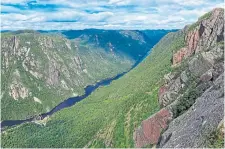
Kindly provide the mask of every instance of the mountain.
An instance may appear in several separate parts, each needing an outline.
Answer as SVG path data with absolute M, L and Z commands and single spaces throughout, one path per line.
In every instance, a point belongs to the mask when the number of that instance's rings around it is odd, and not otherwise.
M 141 31 L 135 30 L 131 31 L 127 30 L 106 30 L 90 29 L 87 29 L 83 30 L 76 30 L 62 31 L 58 31 L 58 33 L 60 33 L 66 37 L 66 38 L 71 39 L 77 38 L 79 37 L 91 43 L 99 46 L 110 51 L 109 47 L 109 43 L 113 45 L 114 45 L 114 51 L 119 53 L 123 53 L 130 56 L 131 57 L 136 60 L 140 60 L 147 54 L 145 53 L 149 51 L 149 47 L 153 47 L 166 33 L 177 31 L 175 30 L 147 30 Z M 132 42 L 129 42 L 130 38 L 133 39 Z M 145 45 L 147 44 L 148 46 Z
M 128 55 L 132 58 L 136 60 L 140 59 L 149 51 L 149 47 L 153 47 L 155 43 L 159 42 L 157 41 L 150 42 L 148 37 L 146 35 L 139 31 L 123 31 L 105 30 L 87 29 L 89 30 L 67 31 L 61 33 L 67 37 L 67 38 L 71 39 L 79 37 L 84 40 L 95 45 L 97 45 L 103 48 L 109 52 L 114 52 L 123 54 Z M 153 36 L 158 39 L 162 39 L 159 37 L 157 38 L 157 35 Z M 164 34 L 165 36 L 165 31 Z
M 74 147 L 78 148 L 85 147 L 101 148 L 106 147 L 115 147 L 117 148 L 134 147 L 138 148 L 143 147 L 181 148 L 190 147 L 223 147 L 223 131 L 221 130 L 224 115 L 223 110 L 224 87 L 223 83 L 224 47 L 224 9 L 217 8 L 202 17 L 194 24 L 176 32 L 169 33 L 158 42 L 151 51 L 150 55 L 145 58 L 140 64 L 122 77 L 114 81 L 108 86 L 99 88 L 89 96 L 71 107 L 64 109 L 45 119 L 31 123 L 27 123 L 14 127 L 10 127 L 2 132 L 2 147 L 8 147 Z
M 188 147 L 195 148 L 212 147 L 216 148 L 224 146 L 223 136 L 224 132 L 222 127 L 224 115 L 224 66 L 224 9 L 220 9 L 218 8 L 204 15 L 194 24 L 183 29 L 185 42 L 185 46 L 175 51 L 173 51 L 172 62 L 173 71 L 164 75 L 161 86 L 158 93 L 158 99 L 161 109 L 153 115 L 152 115 L 141 123 L 140 127 L 136 129 L 134 133 L 135 147 L 140 147 L 156 145 L 156 147 L 163 148 L 184 148 Z
M 68 34 L 76 36 L 72 39 L 68 39 L 58 31 L 51 32 L 47 31 L 20 30 L 20 31 L 1 33 L 1 45 L 2 53 L 1 57 L 2 63 L 1 67 L 2 93 L 1 97 L 2 101 L 2 106 L 1 110 L 2 114 L 2 120 L 14 120 L 25 119 L 32 116 L 49 111 L 61 102 L 67 98 L 84 94 L 84 88 L 101 80 L 112 77 L 127 71 L 145 55 L 157 41 L 156 40 L 152 41 L 141 32 L 137 31 L 111 31 L 97 30 L 67 31 L 63 34 Z M 158 37 L 157 32 L 151 37 L 159 40 L 162 36 Z M 168 31 L 164 31 L 165 35 Z M 160 36 L 162 33 L 160 30 Z

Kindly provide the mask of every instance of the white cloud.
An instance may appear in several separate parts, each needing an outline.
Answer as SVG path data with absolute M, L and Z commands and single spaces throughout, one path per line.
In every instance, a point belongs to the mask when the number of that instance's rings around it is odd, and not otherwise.
M 19 4 L 28 2 L 28 0 L 1 0 L 1 4 Z
M 32 9 L 27 5 L 28 0 L 2 0 L 1 5 L 1 11 L 6 13 L 1 14 L 2 23 L 1 24 L 2 29 L 53 29 L 73 29 L 94 28 L 117 29 L 154 29 L 163 28 L 167 29 L 176 28 L 182 28 L 187 24 L 196 21 L 198 17 L 216 7 L 223 7 L 223 0 L 149 0 L 91 0 L 93 1 L 85 0 L 38 0 L 34 2 Z

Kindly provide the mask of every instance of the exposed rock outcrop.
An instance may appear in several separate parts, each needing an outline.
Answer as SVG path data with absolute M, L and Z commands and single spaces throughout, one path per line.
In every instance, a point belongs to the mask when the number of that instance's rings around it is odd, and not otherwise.
M 224 31 L 224 10 L 220 8 L 215 8 L 212 12 L 208 13 L 206 17 L 209 17 L 207 18 L 201 19 L 190 27 L 191 28 L 196 25 L 195 29 L 190 29 L 185 37 L 186 45 L 186 47 L 182 48 L 176 52 L 173 56 L 173 65 L 178 64 L 182 61 L 182 59 L 200 51 L 205 50 L 205 51 L 217 44 L 219 42 L 224 40 L 224 35 L 223 37 Z
M 223 118 L 224 116 L 224 105 L 223 101 L 224 93 L 224 87 L 223 85 L 224 77 L 222 73 L 219 78 L 214 82 L 214 85 L 204 92 L 202 96 L 197 99 L 196 102 L 189 110 L 179 117 L 175 119 L 169 124 L 169 128 L 163 133 L 162 138 L 160 142 L 159 147 L 172 148 L 174 147 L 179 148 L 190 147 L 192 148 L 205 147 L 205 142 L 209 133 L 210 135 L 215 129 Z
M 161 109 L 161 110 L 146 120 L 143 121 L 141 127 L 140 126 L 137 130 L 136 129 L 134 133 L 135 147 L 139 148 L 142 147 L 143 147 L 149 144 L 155 144 L 158 142 L 161 132 L 167 128 L 168 121 L 169 122 L 172 118 L 172 113 L 167 109 Z
M 199 38 L 201 38 L 199 34 L 198 28 L 195 29 L 187 34 L 186 39 L 187 48 L 187 52 L 186 52 L 188 56 L 194 53 L 196 48 L 197 48 L 197 43 L 198 45 Z
M 210 69 L 202 75 L 200 76 L 200 80 L 204 82 L 206 82 L 211 80 L 213 76 L 213 69 Z
M 187 48 L 185 47 L 183 48 L 182 48 L 173 55 L 173 65 L 180 63 L 181 63 L 182 59 L 186 56 L 188 55 L 187 50 Z
M 58 68 L 56 63 L 52 62 L 50 62 L 49 67 L 49 73 L 48 71 L 49 76 L 47 80 L 47 83 L 50 85 L 57 85 L 59 83 L 59 79 L 60 75 L 59 68 Z
M 195 50 L 197 52 L 204 50 L 207 50 L 216 44 L 217 42 L 224 41 L 224 35 L 223 37 L 224 31 L 224 9 L 220 8 L 217 8 L 210 12 L 210 15 L 208 19 L 203 19 L 200 23 L 198 27 L 198 29 L 200 37 L 198 41 L 198 44 Z
M 166 84 L 161 87 L 160 86 L 159 93 L 159 100 L 158 100 L 161 107 L 164 107 L 171 103 L 174 99 L 175 100 L 178 95 L 178 94 L 180 90 L 183 86 L 182 87 L 181 77 L 177 77 L 175 80 L 174 78 L 169 81 L 170 82 L 164 81 L 168 84 Z
M 21 81 L 21 79 L 20 72 L 16 69 L 13 74 L 13 80 L 9 87 L 9 95 L 15 100 L 17 100 L 21 98 L 24 99 L 29 96 L 29 92 L 28 88 L 24 86 L 24 85 Z
M 158 99 L 160 106 L 164 108 L 148 119 L 143 121 L 141 126 L 134 132 L 134 139 L 136 147 L 143 147 L 150 144 L 153 145 L 157 144 L 157 147 L 168 148 L 183 148 L 190 147 L 194 148 L 201 147 L 206 147 L 206 143 L 208 135 L 214 132 L 224 116 L 224 105 L 223 101 L 224 95 L 224 77 L 223 73 L 224 69 L 224 49 L 223 40 L 224 28 L 223 9 L 214 9 L 213 11 L 207 14 L 200 19 L 193 26 L 184 29 L 186 34 L 185 38 L 186 46 L 180 49 L 175 53 L 173 55 L 172 64 L 175 68 L 179 68 L 178 71 L 165 75 L 163 79 L 164 83 L 160 88 L 158 94 Z M 169 124 L 164 127 L 156 126 L 158 122 L 157 115 L 160 111 L 165 109 L 170 111 L 171 115 L 166 117 Z M 181 64 L 184 58 L 188 60 L 186 61 Z M 160 127 L 164 131 L 162 134 Z
M 189 65 L 189 71 L 196 76 L 200 76 L 212 67 L 212 65 L 200 55 L 197 55 L 197 56 L 190 60 Z
M 12 98 L 13 96 L 13 99 L 18 100 L 20 98 L 24 99 L 25 98 L 29 96 L 29 90 L 25 87 L 19 82 L 13 82 L 10 86 L 9 94 Z

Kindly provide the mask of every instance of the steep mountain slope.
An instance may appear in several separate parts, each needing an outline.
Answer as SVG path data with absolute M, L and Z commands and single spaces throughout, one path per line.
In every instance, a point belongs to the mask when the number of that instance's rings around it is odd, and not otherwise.
M 144 56 L 149 50 L 148 47 L 149 46 L 151 47 L 155 45 L 164 35 L 175 30 L 154 30 L 136 31 L 138 30 L 133 31 L 121 30 L 117 31 L 113 30 L 103 30 L 89 29 L 85 29 L 87 30 L 64 31 L 60 33 L 64 35 L 68 38 L 73 39 L 79 37 L 89 42 L 99 46 L 109 51 L 114 51 L 119 53 L 123 53 L 130 56 L 131 57 L 136 60 L 138 60 Z M 130 37 L 132 40 L 132 42 L 130 42 Z M 147 47 L 146 44 L 148 45 Z M 143 50 L 138 50 L 141 49 Z
M 176 147 L 180 148 L 189 147 L 195 148 L 200 147 L 208 147 L 210 135 L 216 131 L 224 116 L 224 77 L 223 73 L 224 57 L 224 9 L 214 9 L 213 11 L 208 13 L 199 19 L 198 22 L 184 29 L 186 45 L 177 51 L 174 51 L 172 63 L 174 68 L 174 72 L 164 75 L 164 83 L 159 90 L 159 102 L 162 108 L 160 111 L 143 121 L 140 127 L 134 132 L 135 147 L 142 147 L 148 145 L 157 145 L 158 147 L 169 148 Z M 216 147 L 223 147 L 224 142 L 221 142 L 220 146 L 213 146 Z
M 141 32 L 145 34 L 149 39 L 151 39 L 152 42 L 155 42 L 153 41 L 157 42 L 157 38 L 154 37 L 162 37 L 165 35 L 165 31 L 166 32 L 170 33 L 166 30 L 162 29 L 163 30 L 142 30 Z M 175 32 L 179 30 L 177 30 L 173 29 L 175 30 L 170 30 L 170 32 Z
M 82 147 L 86 146 L 99 147 L 107 146 L 116 147 L 129 147 L 133 146 L 133 140 L 132 136 L 134 128 L 136 128 L 141 121 L 159 109 L 157 98 L 158 82 L 161 77 L 170 70 L 170 63 L 172 55 L 172 51 L 183 46 L 183 35 L 182 31 L 177 33 L 170 33 L 163 38 L 153 49 L 151 55 L 146 59 L 136 68 L 120 79 L 113 82 L 109 86 L 100 88 L 88 97 L 70 108 L 60 111 L 44 121 L 43 122 L 47 122 L 45 126 L 41 126 L 36 124 L 25 124 L 5 131 L 2 138 L 3 146 L 20 147 Z M 23 137 L 19 137 L 24 131 Z
M 66 98 L 83 94 L 85 86 L 92 84 L 105 78 L 109 78 L 128 70 L 145 54 L 149 51 L 154 42 L 150 43 L 144 35 L 137 31 L 122 31 L 131 33 L 133 36 L 121 34 L 117 31 L 111 31 L 110 33 L 116 34 L 118 38 L 109 38 L 110 35 L 100 34 L 98 30 L 96 32 L 90 31 L 94 39 L 98 41 L 98 43 L 91 42 L 85 31 L 80 31 L 80 36 L 73 40 L 69 40 L 55 33 L 42 34 L 38 32 L 25 30 L 27 31 L 5 32 L 7 33 L 2 33 L 2 56 L 1 54 L 2 66 L 1 76 L 2 82 L 2 93 L 1 97 L 2 101 L 2 106 L 1 110 L 2 114 L 2 120 L 15 119 L 24 119 L 28 116 L 33 116 L 40 113 L 47 112 Z M 133 54 L 133 55 L 137 54 L 135 58 L 129 55 L 128 52 L 123 51 L 139 51 Z M 101 40 L 97 38 L 97 36 L 101 36 Z M 137 40 L 140 38 L 144 40 L 141 41 Z M 107 41 L 102 39 L 107 39 Z
M 152 50 L 150 55 L 134 69 L 121 78 L 115 81 L 109 86 L 99 88 L 87 98 L 81 101 L 72 107 L 61 111 L 46 119 L 35 123 L 29 123 L 7 129 L 2 135 L 2 143 L 3 147 L 119 147 L 148 147 L 158 144 L 159 147 L 190 147 L 194 141 L 193 147 L 206 146 L 207 136 L 214 132 L 222 119 L 223 111 L 221 108 L 223 105 L 222 99 L 224 95 L 222 90 L 223 72 L 223 55 L 224 51 L 223 42 L 224 27 L 223 18 L 223 9 L 214 9 L 209 16 L 201 18 L 195 25 L 176 32 L 167 34 Z M 169 125 L 169 128 L 166 130 L 168 123 L 173 120 Z M 195 136 L 196 129 L 199 132 Z M 200 29 L 203 24 L 204 30 Z M 189 137 L 185 136 L 188 131 Z M 191 139 L 186 142 L 185 139 Z M 177 141 L 180 137 L 180 142 Z M 199 49 L 198 53 L 196 49 Z

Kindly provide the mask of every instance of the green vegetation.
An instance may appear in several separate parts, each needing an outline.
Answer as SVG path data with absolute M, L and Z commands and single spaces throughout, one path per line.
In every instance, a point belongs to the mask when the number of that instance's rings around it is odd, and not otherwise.
M 175 50 L 173 51 L 174 53 L 178 51 L 179 50 L 181 50 L 179 49 L 185 47 L 185 34 L 181 32 L 183 31 L 179 31 L 178 33 L 179 35 L 176 40 L 176 41 L 173 45 L 172 44 L 173 48 L 171 48 Z
M 181 98 L 182 99 L 178 100 L 178 104 L 177 105 L 173 107 L 172 111 L 175 118 L 181 115 L 192 106 L 197 98 L 198 96 L 199 98 L 200 93 L 197 89 L 196 91 L 196 86 L 194 85 L 190 85 L 188 89 Z
M 70 41 L 58 35 L 48 35 L 30 31 L 17 31 L 19 32 L 5 33 L 1 33 L 1 40 L 4 45 L 2 48 L 1 61 L 2 65 L 1 77 L 2 85 L 1 89 L 2 95 L 2 106 L 1 110 L 2 114 L 2 120 L 14 120 L 23 119 L 38 114 L 47 112 L 64 100 L 70 97 L 83 94 L 85 86 L 92 84 L 100 80 L 114 76 L 130 69 L 135 62 L 134 60 L 124 55 L 109 53 L 102 48 L 88 43 L 82 44 L 82 43 Z M 14 83 L 20 84 L 28 90 L 28 95 L 25 99 L 20 98 L 16 101 L 9 93 L 11 91 L 10 86 Z M 51 74 L 49 71 L 50 67 L 55 67 L 59 72 L 58 83 L 53 85 L 47 85 L 47 80 Z M 18 48 L 14 55 L 13 50 L 14 45 L 13 38 L 15 34 L 18 42 Z M 29 71 L 36 72 L 42 76 L 41 78 L 37 78 Z M 41 100 L 41 104 L 34 101 L 34 96 Z M 29 52 L 26 59 L 25 57 L 27 50 Z M 65 83 L 67 87 L 63 86 L 62 80 Z M 8 67 L 6 68 L 7 60 L 8 58 Z M 25 68 L 24 63 L 28 70 L 27 72 Z
M 78 147 L 82 147 L 86 146 L 93 147 L 115 147 L 119 148 L 130 147 L 134 147 L 133 138 L 133 130 L 138 127 L 142 121 L 154 113 L 159 110 L 158 97 L 158 90 L 160 86 L 160 79 L 166 74 L 172 70 L 171 65 L 171 59 L 173 52 L 180 48 L 184 43 L 180 42 L 179 37 L 184 35 L 180 32 L 167 34 L 152 50 L 150 55 L 134 69 L 119 79 L 112 82 L 110 86 L 100 87 L 88 97 L 71 107 L 60 111 L 54 114 L 47 123 L 46 126 L 41 126 L 31 123 L 27 123 L 16 127 L 8 128 L 2 135 L 2 147 Z
M 208 141 L 208 146 L 206 147 L 211 148 L 224 148 L 224 135 L 220 130 L 220 128 L 218 129 L 211 134 L 210 135 L 208 138 L 207 143 Z
M 210 12 L 208 12 L 199 18 L 198 21 L 190 26 L 189 25 L 188 31 L 191 31 L 195 29 L 201 22 L 203 20 L 209 19 L 212 14 L 211 10 Z

